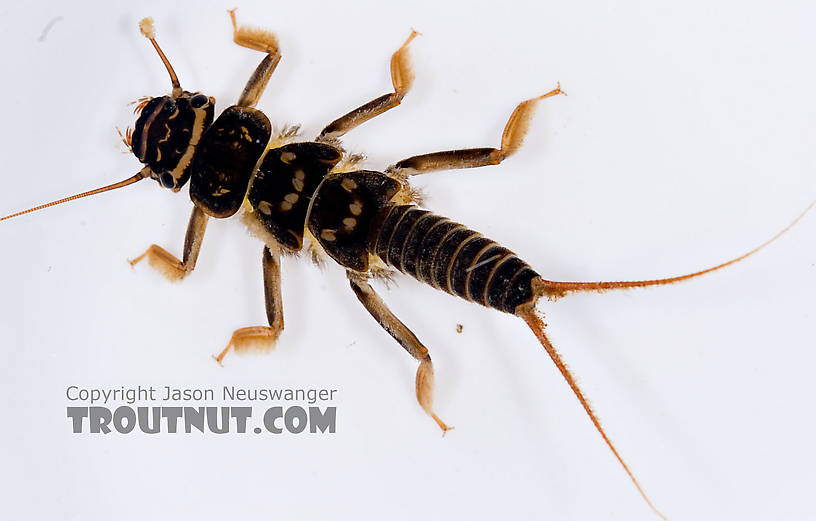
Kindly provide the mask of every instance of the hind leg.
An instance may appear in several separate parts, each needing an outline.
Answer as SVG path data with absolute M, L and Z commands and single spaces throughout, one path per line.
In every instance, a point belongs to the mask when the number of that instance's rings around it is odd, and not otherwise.
M 416 395 L 418 403 L 427 414 L 431 416 L 444 433 L 451 429 L 434 413 L 433 406 L 434 374 L 431 359 L 428 350 L 410 330 L 407 326 L 398 319 L 388 308 L 371 286 L 359 275 L 349 272 L 348 276 L 352 290 L 363 305 L 380 325 L 412 356 L 420 362 L 416 375 Z
M 385 172 L 398 173 L 407 176 L 427 173 L 442 170 L 469 168 L 498 164 L 514 153 L 521 147 L 537 102 L 543 99 L 560 94 L 565 94 L 561 89 L 560 84 L 557 88 L 540 96 L 524 101 L 517 106 L 509 118 L 502 135 L 501 148 L 478 148 L 444 151 L 414 156 L 400 161 L 389 167 Z

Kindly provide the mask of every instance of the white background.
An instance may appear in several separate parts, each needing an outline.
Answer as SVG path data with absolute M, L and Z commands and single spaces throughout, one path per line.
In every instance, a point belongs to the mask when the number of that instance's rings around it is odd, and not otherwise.
M 650 279 L 693 271 L 741 254 L 784 227 L 816 196 L 816 77 L 813 66 L 812 8 L 808 2 L 536 2 L 513 4 L 494 2 L 256 2 L 73 6 L 6 2 L 0 11 L 3 116 L 0 120 L 0 215 L 125 178 L 141 168 L 132 155 L 123 154 L 113 126 L 133 124 L 128 101 L 170 91 L 165 70 L 136 25 L 143 15 L 155 17 L 158 37 L 185 87 L 215 96 L 221 109 L 234 101 L 262 55 L 233 45 L 226 9 L 237 5 L 239 20 L 276 31 L 285 56 L 258 106 L 277 124 L 303 122 L 306 137 L 356 105 L 389 91 L 388 58 L 414 27 L 423 33 L 411 46 L 417 81 L 402 106 L 348 134 L 345 144 L 369 155 L 368 167 L 380 168 L 409 155 L 458 147 L 494 146 L 515 103 L 561 84 L 570 95 L 542 102 L 523 149 L 501 166 L 418 178 L 430 209 L 455 218 L 512 248 L 550 280 Z M 452 298 L 404 277 L 383 297 L 431 349 L 437 372 L 437 411 L 455 430 L 444 437 L 414 401 L 415 362 L 366 315 L 336 265 L 321 272 L 304 259 L 286 259 L 283 265 L 286 330 L 272 354 L 229 358 L 221 369 L 209 357 L 221 349 L 234 328 L 264 323 L 259 245 L 237 221 L 210 221 L 196 272 L 172 286 L 144 264 L 132 270 L 126 262 L 154 241 L 179 254 L 191 205 L 185 191 L 175 195 L 148 182 L 0 224 L 0 394 L 2 459 L 0 517 L 7 519 L 269 518 L 274 519 L 654 519 L 538 343 L 520 320 Z M 809 216 L 773 246 L 738 266 L 685 284 L 627 292 L 581 295 L 542 305 L 551 336 L 590 397 L 608 432 L 652 499 L 670 519 L 816 519 L 816 448 L 813 291 L 816 287 L 816 215 Z M 337 435 L 73 435 L 65 414 L 66 386 L 113 387 L 143 385 L 338 388 Z

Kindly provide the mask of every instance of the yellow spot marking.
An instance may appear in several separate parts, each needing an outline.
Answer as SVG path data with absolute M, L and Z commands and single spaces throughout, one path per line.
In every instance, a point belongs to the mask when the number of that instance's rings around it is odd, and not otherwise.
M 355 202 L 349 205 L 350 210 L 353 215 L 358 216 L 362 213 L 362 204 L 358 201 Z
M 299 195 L 294 193 L 288 193 L 283 199 L 291 204 L 295 204 L 299 200 Z
M 248 129 L 244 126 L 241 126 L 242 138 L 249 142 L 253 142 L 253 139 L 250 134 Z
M 355 189 L 357 188 L 357 184 L 354 180 L 346 178 L 342 180 L 341 185 L 345 190 L 350 192 Z
M 282 153 L 280 157 L 281 161 L 287 164 L 289 164 L 296 159 L 296 155 L 291 152 L 287 151 Z
M 301 169 L 297 169 L 295 172 L 295 178 L 301 181 L 304 181 L 305 179 L 305 172 Z
M 352 217 L 346 217 L 348 218 L 344 218 L 342 222 L 347 229 L 353 229 L 356 225 L 358 220 Z
M 287 201 L 283 201 L 280 205 L 281 210 L 283 211 L 287 211 L 291 210 L 293 206 L 292 203 L 291 203 Z
M 336 239 L 336 234 L 334 230 L 324 229 L 323 231 L 322 229 L 320 235 L 322 239 L 329 241 L 335 241 Z
M 222 188 L 218 188 L 213 194 L 215 196 L 221 196 L 227 194 L 231 192 L 231 190 L 226 188 L 220 187 Z
M 292 181 L 293 186 L 297 192 L 302 192 L 304 188 L 304 184 L 303 180 L 296 178 L 295 177 Z
M 266 201 L 260 201 L 257 206 L 258 211 L 264 214 L 265 215 L 271 215 L 272 211 L 270 203 Z

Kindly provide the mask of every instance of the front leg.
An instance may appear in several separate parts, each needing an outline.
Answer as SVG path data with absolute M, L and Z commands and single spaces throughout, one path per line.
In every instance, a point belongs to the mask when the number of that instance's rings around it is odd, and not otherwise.
M 134 259 L 129 261 L 132 267 L 139 263 L 143 258 L 147 257 L 149 265 L 158 271 L 172 282 L 180 281 L 195 268 L 196 263 L 200 250 L 209 216 L 194 205 L 188 225 L 185 237 L 182 261 L 154 243 L 143 253 Z
M 277 339 L 284 328 L 281 289 L 280 253 L 277 247 L 272 249 L 265 245 L 263 252 L 263 259 L 262 263 L 263 269 L 265 305 L 269 326 L 254 326 L 242 328 L 234 331 L 228 344 L 218 356 L 213 357 L 220 364 L 228 352 L 232 349 L 237 353 L 242 353 L 253 349 L 262 352 L 267 352 L 274 348 Z
M 420 362 L 416 376 L 416 394 L 419 404 L 428 415 L 432 417 L 444 433 L 451 429 L 433 411 L 434 374 L 432 362 L 428 350 L 410 330 L 410 329 L 395 316 L 365 279 L 355 272 L 347 272 L 351 287 L 360 301 L 379 324 L 412 356 Z
M 236 105 L 247 107 L 255 107 L 271 76 L 281 59 L 281 55 L 276 37 L 273 33 L 261 29 L 238 26 L 235 15 L 235 8 L 229 11 L 233 29 L 233 39 L 236 44 L 251 49 L 267 53 L 248 81 Z

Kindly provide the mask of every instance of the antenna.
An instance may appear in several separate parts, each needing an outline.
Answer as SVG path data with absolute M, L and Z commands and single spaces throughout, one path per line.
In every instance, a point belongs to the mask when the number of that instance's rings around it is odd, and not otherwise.
M 175 99 L 183 93 L 177 76 L 172 66 L 155 39 L 155 31 L 153 19 L 150 17 L 146 17 L 139 22 L 139 27 L 142 34 L 147 38 L 148 38 L 159 55 L 169 74 L 173 88 L 172 95 Z
M 0 217 L 0 221 L 2 221 L 39 210 L 77 199 L 123 187 L 134 183 L 146 177 L 144 169 L 133 176 L 125 180 L 103 187 L 71 196 L 22 211 L 2 217 Z

